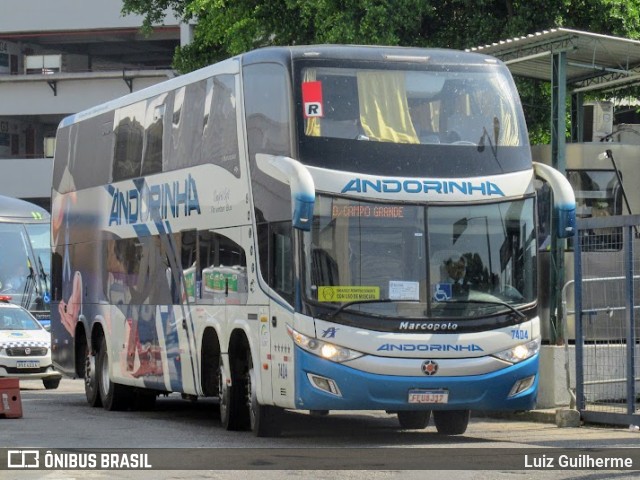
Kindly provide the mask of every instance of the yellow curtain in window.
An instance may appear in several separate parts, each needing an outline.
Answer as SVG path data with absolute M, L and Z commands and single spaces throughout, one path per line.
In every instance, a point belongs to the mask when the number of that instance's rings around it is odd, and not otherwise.
M 305 134 L 308 136 L 320 136 L 321 134 L 320 117 L 311 117 L 306 119 L 305 120 Z M 316 80 L 316 70 L 311 68 L 307 68 L 304 73 L 304 82 L 310 82 Z
M 370 72 L 357 72 L 358 93 L 360 108 L 360 121 L 365 134 L 372 140 L 400 143 L 420 143 L 411 120 L 406 94 L 404 75 L 398 72 L 374 71 Z

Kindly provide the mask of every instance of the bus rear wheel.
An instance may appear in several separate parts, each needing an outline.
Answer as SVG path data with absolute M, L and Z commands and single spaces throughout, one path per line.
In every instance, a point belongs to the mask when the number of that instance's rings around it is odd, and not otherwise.
M 250 427 L 256 437 L 277 437 L 281 435 L 281 431 L 282 409 L 278 407 L 260 404 L 257 399 L 256 388 L 256 374 L 253 365 L 250 352 L 249 351 L 248 356 L 247 391 L 247 401 L 249 412 Z
M 428 425 L 431 414 L 430 409 L 425 411 L 398 411 L 397 415 L 400 426 L 405 429 L 425 429 Z
M 105 410 L 113 411 L 124 410 L 131 406 L 133 398 L 133 388 L 112 382 L 109 377 L 109 358 L 106 340 L 103 336 L 101 340 L 100 348 L 98 353 L 96 365 L 96 378 L 103 406 Z
M 87 401 L 91 407 L 101 407 L 102 403 L 99 391 L 96 366 L 97 362 L 97 355 L 91 349 L 87 343 L 86 346 L 84 378 L 85 393 Z
M 439 434 L 448 435 L 459 435 L 465 433 L 467 428 L 470 416 L 470 410 L 453 410 L 451 411 L 434 411 L 433 413 L 435 426 Z

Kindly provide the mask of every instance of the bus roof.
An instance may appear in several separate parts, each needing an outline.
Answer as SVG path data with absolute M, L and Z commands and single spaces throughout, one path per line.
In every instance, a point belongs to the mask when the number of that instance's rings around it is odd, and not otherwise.
M 134 103 L 218 74 L 233 74 L 238 72 L 241 65 L 265 62 L 272 62 L 289 65 L 292 60 L 329 58 L 339 60 L 380 61 L 413 62 L 418 63 L 464 65 L 503 64 L 500 60 L 485 54 L 449 49 L 381 46 L 333 45 L 310 45 L 306 46 L 276 46 L 257 49 L 227 59 L 220 62 L 137 91 L 64 118 L 58 128 L 64 128 L 81 121 Z
M 498 64 L 497 59 L 488 55 L 467 52 L 459 50 L 436 48 L 400 47 L 392 46 L 335 45 L 333 44 L 320 45 L 295 46 L 281 47 L 266 47 L 248 52 L 242 55 L 243 64 L 268 61 L 273 61 L 284 56 L 294 59 L 316 59 L 328 58 L 340 60 L 381 61 L 416 62 L 421 63 L 428 62 L 432 64 L 456 64 L 479 65 L 489 60 Z
M 49 221 L 50 215 L 46 210 L 32 203 L 19 199 L 0 195 L 0 220 L 7 221 Z

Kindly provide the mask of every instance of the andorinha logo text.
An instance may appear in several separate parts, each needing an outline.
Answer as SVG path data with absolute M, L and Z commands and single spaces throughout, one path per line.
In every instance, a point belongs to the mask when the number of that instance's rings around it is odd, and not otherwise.
M 470 196 L 478 195 L 485 196 L 505 196 L 501 189 L 494 183 L 489 181 L 479 182 L 444 180 L 416 180 L 381 179 L 373 180 L 354 178 L 348 182 L 340 193 L 348 193 L 352 192 L 359 193 L 398 193 L 421 194 L 419 193 L 445 195 L 460 194 Z
M 196 184 L 190 173 L 183 181 L 176 181 L 150 185 L 143 179 L 133 180 L 134 188 L 127 190 L 122 190 L 112 186 L 107 187 L 112 197 L 109 226 L 134 224 L 162 220 L 184 216 L 189 216 L 194 212 L 201 214 Z
M 435 352 L 448 352 L 452 351 L 456 352 L 469 351 L 467 352 L 484 351 L 479 345 L 475 344 L 402 344 L 386 343 L 378 347 L 377 351 L 391 351 L 412 352 L 416 351 Z

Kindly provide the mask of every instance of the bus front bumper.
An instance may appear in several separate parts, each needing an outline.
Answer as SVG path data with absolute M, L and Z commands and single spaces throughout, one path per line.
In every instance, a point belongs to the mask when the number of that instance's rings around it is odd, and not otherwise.
M 296 392 L 295 401 L 297 409 L 320 410 L 458 410 L 515 411 L 535 409 L 538 384 L 538 371 L 539 355 L 497 371 L 486 374 L 460 377 L 430 376 L 398 376 L 374 374 L 354 369 L 344 364 L 334 363 L 295 347 Z M 409 403 L 409 394 L 416 391 L 447 392 L 447 403 Z M 529 387 L 514 395 L 510 393 L 516 383 L 533 376 L 534 380 Z

